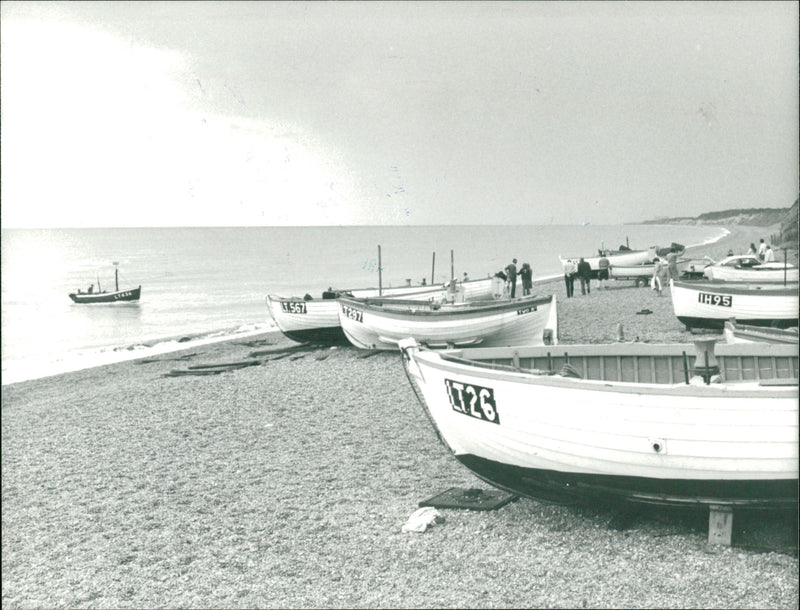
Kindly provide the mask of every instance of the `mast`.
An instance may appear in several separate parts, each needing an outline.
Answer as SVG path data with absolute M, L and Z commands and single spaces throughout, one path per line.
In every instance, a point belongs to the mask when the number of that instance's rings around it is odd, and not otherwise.
M 119 263 L 117 262 L 112 262 L 115 267 L 115 291 L 119 292 L 118 275 L 118 267 Z

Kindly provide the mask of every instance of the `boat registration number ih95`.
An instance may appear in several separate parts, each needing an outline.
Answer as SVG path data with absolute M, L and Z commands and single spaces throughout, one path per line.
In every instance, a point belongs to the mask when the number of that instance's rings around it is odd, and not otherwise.
M 302 301 L 282 301 L 281 304 L 282 309 L 285 313 L 298 314 L 303 314 L 307 313 L 306 307 L 306 303 Z
M 451 406 L 455 411 L 490 423 L 499 424 L 499 416 L 492 389 L 470 384 L 444 379 Z
M 727 307 L 732 307 L 732 295 L 723 295 L 699 292 L 698 297 L 698 302 L 703 304 Z
M 359 310 L 346 305 L 342 304 L 342 312 L 344 316 L 352 320 L 359 322 L 363 322 L 363 313 Z

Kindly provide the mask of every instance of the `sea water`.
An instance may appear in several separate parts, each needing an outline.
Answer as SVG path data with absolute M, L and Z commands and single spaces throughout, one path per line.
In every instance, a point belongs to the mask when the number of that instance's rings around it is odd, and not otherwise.
M 561 274 L 559 257 L 593 256 L 599 248 L 668 246 L 674 241 L 688 246 L 712 242 L 724 236 L 725 230 L 717 226 L 637 225 L 599 226 L 515 226 L 432 226 L 60 229 L 42 230 L 2 229 L 2 384 L 190 347 L 194 344 L 260 333 L 274 328 L 265 301 L 266 294 L 318 297 L 327 287 L 350 288 L 402 285 L 427 281 L 443 282 L 467 272 L 471 279 L 490 276 L 515 259 L 532 265 L 535 279 Z M 90 286 L 109 291 L 115 290 L 114 263 L 118 263 L 120 289 L 143 286 L 139 302 L 88 305 L 72 303 L 67 294 Z

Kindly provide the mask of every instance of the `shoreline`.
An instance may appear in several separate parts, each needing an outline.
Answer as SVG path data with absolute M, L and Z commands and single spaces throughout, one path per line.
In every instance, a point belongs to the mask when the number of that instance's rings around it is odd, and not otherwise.
M 251 326 L 269 325 L 273 327 L 268 329 L 261 328 L 251 331 L 232 331 L 228 329 L 207 332 L 199 336 L 190 334 L 159 338 L 142 345 L 132 345 L 101 348 L 77 355 L 68 362 L 45 364 L 45 371 L 32 372 L 28 369 L 15 370 L 11 369 L 3 371 L 2 386 L 11 385 L 116 363 L 130 361 L 197 348 L 207 344 L 280 333 L 271 319 L 267 308 L 262 322 L 254 322 Z M 699 244 L 685 247 L 694 259 L 709 256 L 715 259 L 721 258 L 731 249 L 738 253 L 745 253 L 750 241 L 758 242 L 757 234 L 768 236 L 775 231 L 775 227 L 751 227 L 744 224 L 731 227 L 721 227 L 724 232 L 718 238 Z M 550 286 L 563 280 L 563 275 L 555 274 L 533 278 L 533 286 Z M 797 250 L 787 258 L 797 266 Z M 183 340 L 187 337 L 192 337 L 187 341 Z

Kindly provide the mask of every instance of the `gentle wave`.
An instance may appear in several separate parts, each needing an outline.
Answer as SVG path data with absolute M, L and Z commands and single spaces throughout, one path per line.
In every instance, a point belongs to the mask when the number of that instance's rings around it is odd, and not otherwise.
M 63 356 L 50 359 L 44 358 L 30 358 L 26 360 L 18 360 L 8 364 L 4 360 L 2 371 L 2 385 L 6 385 L 122 362 L 157 356 L 210 344 L 237 339 L 243 339 L 278 331 L 274 321 L 264 324 L 246 325 L 235 329 L 223 330 L 195 335 L 183 335 L 177 338 L 170 338 L 150 343 L 75 351 Z

